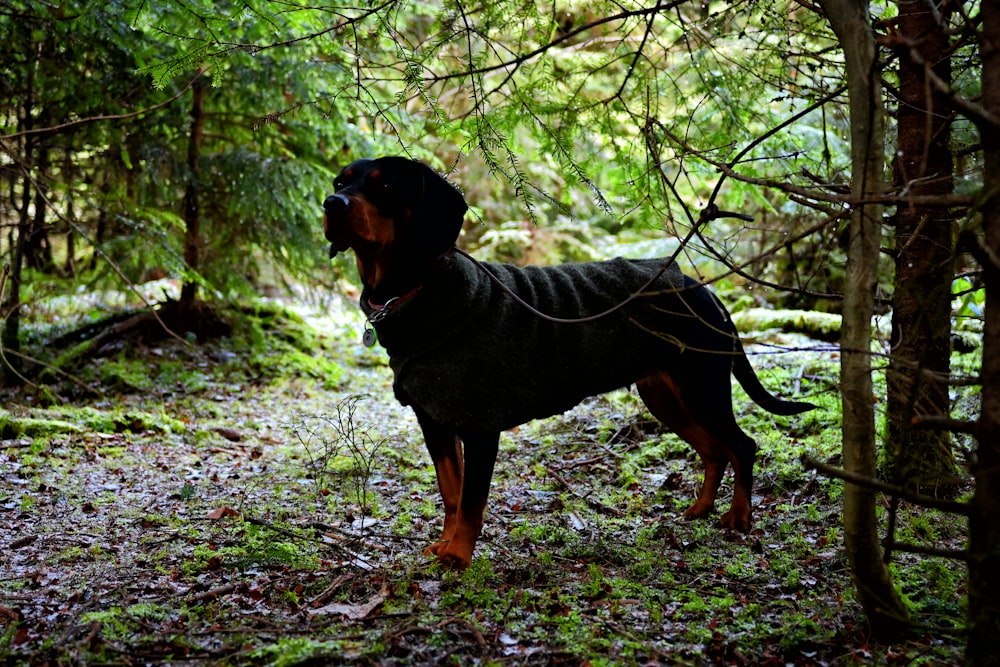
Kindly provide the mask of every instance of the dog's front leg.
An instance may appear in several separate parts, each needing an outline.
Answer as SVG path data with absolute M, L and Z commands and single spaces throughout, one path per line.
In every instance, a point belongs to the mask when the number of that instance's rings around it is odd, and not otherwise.
M 433 462 L 445 511 L 444 526 L 441 538 L 425 549 L 424 554 L 438 555 L 442 548 L 450 542 L 455 531 L 462 492 L 463 478 L 463 451 L 462 444 L 454 430 L 437 422 L 418 410 L 416 414 L 424 436 L 426 446 Z
M 478 434 L 462 434 L 461 438 L 464 444 L 464 466 L 462 480 L 462 488 L 457 515 L 453 523 L 454 529 L 447 537 L 447 541 L 436 552 L 438 560 L 447 566 L 457 569 L 466 569 L 471 563 L 473 552 L 482 527 L 494 467 L 498 452 L 499 433 L 480 433 Z

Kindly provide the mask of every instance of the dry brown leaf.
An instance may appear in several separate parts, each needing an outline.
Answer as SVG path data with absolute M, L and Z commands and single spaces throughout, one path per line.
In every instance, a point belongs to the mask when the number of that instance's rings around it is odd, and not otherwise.
M 387 596 L 387 586 L 383 583 L 381 590 L 364 603 L 356 604 L 332 603 L 309 611 L 314 615 L 342 615 L 352 620 L 360 620 L 365 618 L 386 600 Z

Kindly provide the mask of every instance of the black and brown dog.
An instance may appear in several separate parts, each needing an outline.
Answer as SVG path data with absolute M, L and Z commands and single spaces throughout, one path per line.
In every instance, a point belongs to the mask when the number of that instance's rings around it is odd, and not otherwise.
M 709 290 L 662 260 L 615 260 L 547 267 L 482 266 L 454 250 L 467 206 L 462 194 L 426 165 L 399 156 L 354 161 L 335 178 L 335 193 L 324 200 L 324 228 L 331 255 L 353 248 L 363 285 L 360 305 L 390 358 L 397 400 L 414 409 L 435 467 L 445 510 L 443 535 L 427 551 L 448 566 L 467 568 L 480 533 L 501 431 L 567 410 L 587 397 L 634 384 L 651 413 L 696 449 L 706 468 L 704 483 L 686 518 L 709 515 L 727 465 L 733 465 L 735 478 L 732 506 L 720 519 L 723 527 L 746 532 L 751 527 L 751 496 L 756 445 L 738 426 L 732 410 L 730 374 L 734 375 L 753 400 L 773 414 L 792 415 L 814 408 L 812 404 L 780 400 L 763 388 L 748 361 L 727 311 Z M 563 320 L 585 319 L 631 298 L 625 306 L 590 321 L 554 322 L 529 311 L 511 293 L 541 312 Z M 366 331 L 367 344 L 375 342 L 371 331 Z

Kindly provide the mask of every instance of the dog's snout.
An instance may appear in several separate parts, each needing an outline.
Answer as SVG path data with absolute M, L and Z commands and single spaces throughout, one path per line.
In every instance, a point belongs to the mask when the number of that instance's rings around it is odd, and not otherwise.
M 345 195 L 338 193 L 328 196 L 324 203 L 324 210 L 328 213 L 342 212 L 347 210 L 350 204 L 350 200 Z
M 341 250 L 345 249 L 347 245 L 340 246 L 344 239 L 338 240 L 337 226 L 343 226 L 345 216 L 350 206 L 350 200 L 345 194 L 337 193 L 327 197 L 323 203 L 324 214 L 323 218 L 324 226 L 324 233 L 327 240 L 331 242 L 329 253 L 331 260 Z

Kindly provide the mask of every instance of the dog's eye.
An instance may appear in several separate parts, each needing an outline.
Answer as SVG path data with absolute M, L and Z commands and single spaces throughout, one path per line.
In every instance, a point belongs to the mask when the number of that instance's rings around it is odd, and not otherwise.
M 339 180 L 335 180 L 333 184 L 333 185 L 336 191 L 344 187 L 344 183 L 343 182 Z

